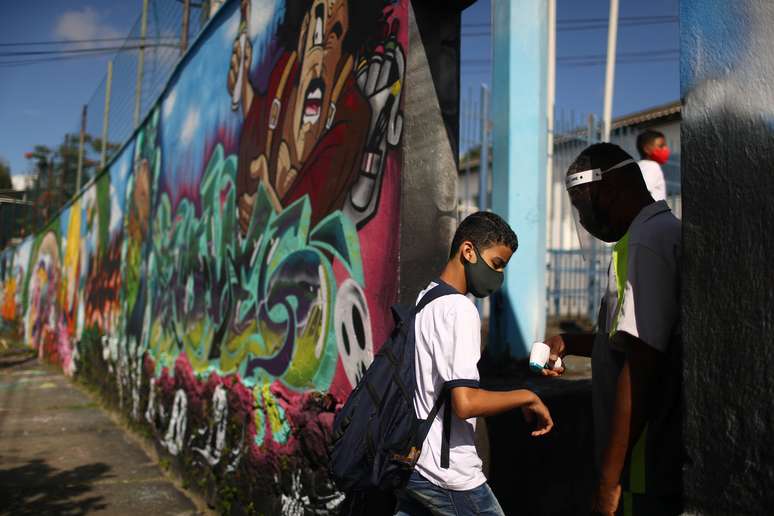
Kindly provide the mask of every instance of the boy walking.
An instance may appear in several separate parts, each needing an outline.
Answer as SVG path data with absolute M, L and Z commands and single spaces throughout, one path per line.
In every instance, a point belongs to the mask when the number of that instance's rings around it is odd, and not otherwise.
M 477 212 L 464 219 L 455 233 L 449 259 L 439 279 L 457 291 L 460 295 L 449 295 L 433 300 L 417 314 L 415 322 L 415 363 L 417 387 L 413 401 L 418 418 L 427 418 L 439 396 L 446 390 L 450 390 L 450 400 L 433 421 L 412 475 L 406 488 L 399 493 L 398 515 L 503 515 L 503 511 L 488 485 L 474 443 L 475 417 L 489 416 L 520 407 L 526 419 L 535 422 L 534 437 L 550 432 L 553 425 L 549 412 L 537 395 L 527 390 L 497 392 L 480 389 L 477 366 L 480 356 L 480 319 L 476 306 L 464 295 L 470 293 L 479 298 L 489 296 L 501 286 L 505 267 L 518 245 L 516 235 L 502 218 L 490 212 Z M 433 281 L 418 297 L 417 303 L 438 283 Z M 448 458 L 442 453 L 444 438 L 448 444 Z M 444 435 L 443 417 L 447 417 L 448 434 Z

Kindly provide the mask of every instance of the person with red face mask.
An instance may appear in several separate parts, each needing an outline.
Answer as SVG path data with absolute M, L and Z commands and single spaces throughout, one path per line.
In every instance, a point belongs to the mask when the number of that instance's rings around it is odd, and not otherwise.
M 641 159 L 638 163 L 645 181 L 647 188 L 654 200 L 658 201 L 666 199 L 666 186 L 663 172 L 661 166 L 668 161 L 670 151 L 666 143 L 663 133 L 653 130 L 647 130 L 637 136 L 637 146 Z

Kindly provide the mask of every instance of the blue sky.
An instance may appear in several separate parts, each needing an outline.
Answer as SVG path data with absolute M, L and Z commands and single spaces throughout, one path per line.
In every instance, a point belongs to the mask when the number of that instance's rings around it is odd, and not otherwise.
M 64 132 L 77 132 L 81 106 L 88 101 L 105 74 L 108 55 L 84 59 L 49 62 L 32 66 L 0 67 L 0 157 L 8 160 L 14 173 L 24 172 L 29 166 L 23 155 L 37 143 L 52 145 L 61 142 Z M 67 1 L 27 0 L 23 2 L 6 2 L 0 22 L 0 43 L 119 37 L 126 35 L 140 14 L 142 0 L 71 0 Z M 624 114 L 679 99 L 679 62 L 675 59 L 671 61 L 618 65 L 615 86 L 614 115 Z M 556 108 L 578 113 L 601 112 L 604 75 L 604 65 L 577 67 L 558 65 Z M 679 45 L 678 24 L 621 27 L 619 33 L 619 52 L 637 52 L 676 49 Z M 491 49 L 488 36 L 463 36 L 462 98 L 472 89 L 477 100 L 480 82 L 489 82 Z M 606 30 L 558 31 L 556 56 L 602 55 L 606 48 Z M 607 18 L 609 0 L 557 0 L 557 20 Z M 620 17 L 678 15 L 678 0 L 620 0 Z M 487 28 L 474 25 L 490 22 L 490 0 L 480 0 L 463 13 L 463 34 L 487 32 Z M 0 53 L 30 49 L 0 46 Z M 0 62 L 18 58 L 0 57 Z
M 613 116 L 623 115 L 679 99 L 679 64 L 676 54 L 668 61 L 629 64 L 619 63 L 616 69 Z M 478 102 L 480 83 L 490 83 L 491 64 L 481 62 L 491 59 L 491 47 L 488 36 L 466 36 L 466 34 L 480 34 L 489 30 L 479 25 L 490 23 L 490 0 L 479 0 L 463 12 L 462 67 L 461 88 L 463 100 L 472 89 L 474 99 Z M 557 63 L 556 82 L 556 113 L 574 111 L 579 118 L 583 114 L 594 113 L 598 115 L 602 112 L 604 80 L 604 64 L 593 66 L 571 66 Z M 679 49 L 679 29 L 677 23 L 618 27 L 618 53 L 647 52 Z M 557 59 L 573 56 L 605 55 L 607 46 L 607 29 L 575 31 L 557 30 Z M 557 0 L 557 18 L 559 28 L 564 20 L 594 19 L 608 19 L 610 0 Z M 621 19 L 646 16 L 677 16 L 679 0 L 619 0 L 619 15 Z
M 53 145 L 61 142 L 66 132 L 76 132 L 79 126 L 80 109 L 89 99 L 106 73 L 107 56 L 16 67 L 0 66 L 0 156 L 9 162 L 14 173 L 24 172 L 29 166 L 23 154 L 39 143 Z M 26 0 L 22 2 L 3 2 L 3 14 L 0 18 L 0 43 L 123 37 L 128 34 L 141 9 L 141 0 L 116 1 L 100 0 L 74 0 L 68 1 Z M 0 47 L 0 53 L 36 50 L 50 47 Z M 19 60 L 28 58 L 1 57 L 0 61 Z

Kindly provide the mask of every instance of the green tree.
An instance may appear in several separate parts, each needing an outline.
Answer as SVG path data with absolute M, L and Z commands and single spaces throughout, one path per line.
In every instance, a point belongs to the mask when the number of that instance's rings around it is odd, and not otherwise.
M 10 167 L 4 159 L 0 158 L 0 190 L 9 190 L 13 188 L 12 184 Z
M 77 184 L 80 135 L 76 133 L 66 134 L 61 143 L 55 146 L 35 145 L 32 151 L 27 153 L 27 157 L 30 161 L 31 173 L 36 177 L 27 198 L 33 203 L 34 208 L 29 210 L 24 230 L 29 234 L 35 231 L 57 213 L 59 209 L 77 194 Z M 81 189 L 99 170 L 102 143 L 101 139 L 86 133 L 84 137 L 84 145 L 81 176 Z M 115 154 L 120 147 L 118 143 L 108 142 L 106 148 L 108 158 Z

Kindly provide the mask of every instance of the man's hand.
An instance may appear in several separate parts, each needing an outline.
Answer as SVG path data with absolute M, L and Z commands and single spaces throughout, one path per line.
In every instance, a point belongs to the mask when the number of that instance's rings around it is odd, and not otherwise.
M 553 422 L 549 411 L 540 398 L 536 394 L 533 401 L 527 405 L 523 406 L 521 409 L 527 423 L 532 424 L 534 429 L 531 433 L 532 436 L 542 436 L 549 432 L 553 427 Z
M 612 486 L 607 486 L 602 482 L 598 487 L 595 494 L 592 509 L 592 515 L 600 514 L 606 516 L 613 516 L 617 511 L 621 496 L 621 487 L 619 483 Z
M 549 361 L 549 365 L 553 365 L 557 360 L 559 358 L 564 358 L 566 351 L 566 344 L 562 336 L 563 335 L 556 335 L 545 341 L 545 344 L 549 346 L 550 350 Z M 564 368 L 562 367 L 555 369 L 547 368 L 541 369 L 541 374 L 545 376 L 559 376 L 564 373 Z

